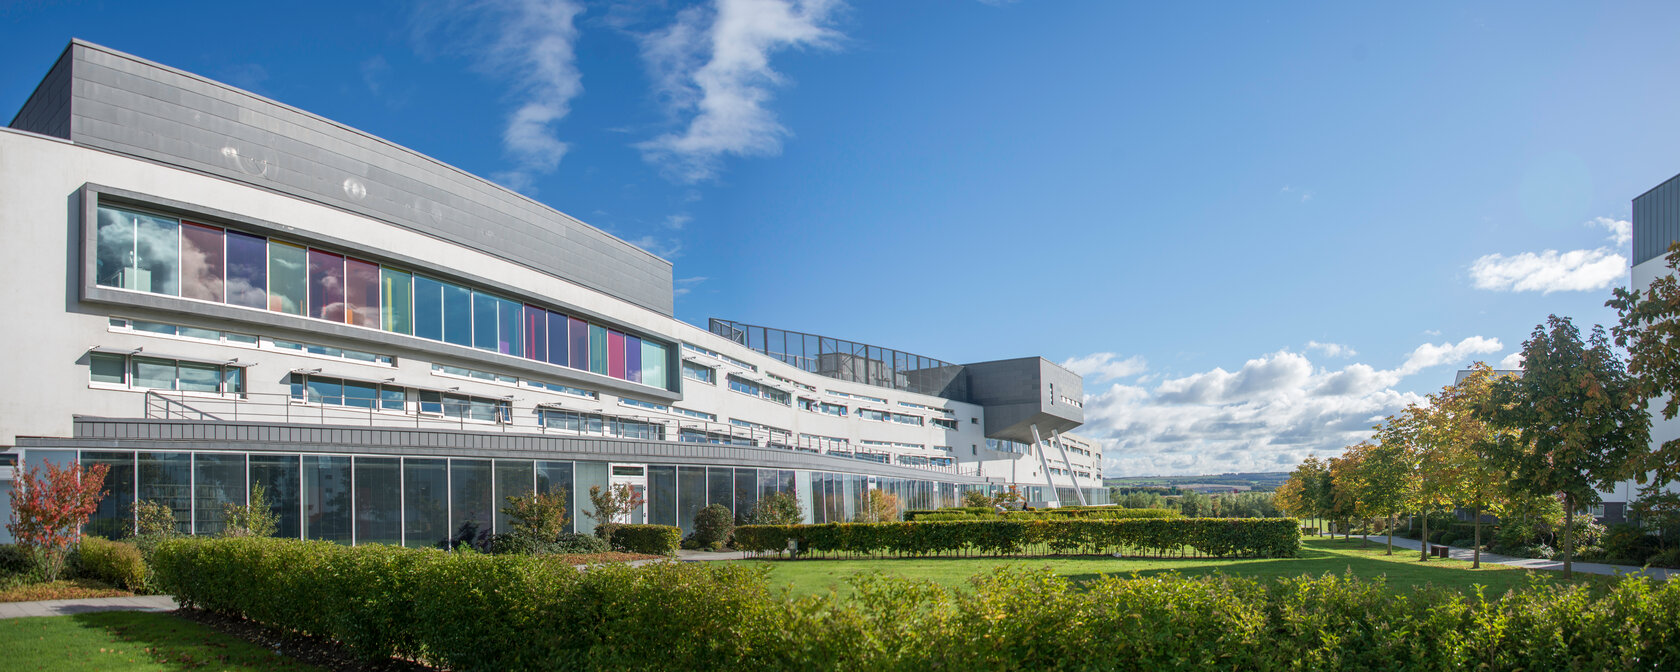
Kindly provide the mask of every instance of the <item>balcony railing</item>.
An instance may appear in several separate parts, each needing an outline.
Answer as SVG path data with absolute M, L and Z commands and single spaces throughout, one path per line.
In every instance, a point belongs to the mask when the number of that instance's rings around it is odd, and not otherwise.
M 237 397 L 195 393 L 149 390 L 144 395 L 144 417 L 149 419 L 329 425 L 386 428 L 446 429 L 558 436 L 571 436 L 750 446 L 806 452 L 949 474 L 979 476 L 978 466 L 962 469 L 950 457 L 951 465 L 903 463 L 895 459 L 905 454 L 860 450 L 850 444 L 685 417 L 626 413 L 585 402 L 521 404 L 507 399 L 487 415 L 482 404 L 476 406 L 448 401 L 433 406 L 441 412 L 421 412 L 416 402 L 406 402 L 402 410 L 381 407 L 380 398 L 343 398 L 344 404 L 315 402 L 280 393 L 252 393 Z M 560 418 L 565 412 L 591 418 L 575 427 L 558 427 L 544 418 Z

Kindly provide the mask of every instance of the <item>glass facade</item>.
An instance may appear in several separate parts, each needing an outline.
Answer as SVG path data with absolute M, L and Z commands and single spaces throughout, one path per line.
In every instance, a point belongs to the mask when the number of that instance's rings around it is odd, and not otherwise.
M 939 360 L 900 351 L 810 334 L 751 325 L 712 318 L 708 329 L 715 334 L 809 372 L 833 378 L 911 392 L 960 399 L 966 393 L 952 388 L 960 383 L 960 366 Z
M 588 495 L 591 487 L 607 487 L 610 467 L 604 462 L 357 456 L 234 452 L 56 451 L 29 449 L 28 460 L 64 463 L 74 460 L 108 465 L 107 495 L 84 529 L 87 533 L 118 538 L 132 533 L 134 501 L 157 501 L 172 509 L 182 533 L 215 534 L 225 527 L 225 505 L 246 503 L 251 485 L 259 485 L 278 520 L 277 536 L 326 540 L 344 544 L 378 543 L 414 547 L 447 547 L 453 537 L 507 532 L 510 523 L 500 511 L 507 498 L 535 492 L 564 494 L 568 503 L 567 529 L 588 534 L 594 527 Z M 853 521 L 869 488 L 899 496 L 902 509 L 956 506 L 963 491 L 984 486 L 828 472 L 651 464 L 647 466 L 617 465 L 624 474 L 646 473 L 646 508 L 631 519 L 680 527 L 686 533 L 692 532 L 694 516 L 707 505 L 722 504 L 744 523 L 758 502 L 771 493 L 796 493 L 808 524 Z M 1094 503 L 1107 503 L 1100 489 L 1088 489 Z
M 96 233 L 96 284 L 254 308 L 398 333 L 578 369 L 667 390 L 673 382 L 666 374 L 668 346 L 536 306 L 490 294 L 478 289 L 386 267 L 337 252 L 121 208 L 100 206 Z

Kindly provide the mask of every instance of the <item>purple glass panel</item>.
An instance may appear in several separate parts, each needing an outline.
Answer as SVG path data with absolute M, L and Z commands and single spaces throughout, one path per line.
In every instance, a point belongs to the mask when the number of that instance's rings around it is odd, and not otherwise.
M 524 309 L 525 329 L 525 340 L 524 357 L 543 362 L 547 360 L 546 351 L 548 342 L 547 333 L 547 314 L 545 310 L 527 304 Z
M 641 339 L 627 335 L 625 339 L 626 363 L 626 381 L 641 383 L 641 374 L 642 364 L 641 360 L 642 350 Z
M 608 331 L 608 373 L 612 378 L 625 379 L 625 335 L 615 331 Z
M 589 346 L 588 325 L 585 321 L 570 317 L 568 321 L 569 341 L 569 366 L 587 370 L 589 362 Z
M 352 324 L 377 329 L 381 328 L 380 289 L 380 268 L 378 264 L 347 257 L 345 264 L 345 287 L 346 321 Z
M 547 312 L 548 330 L 548 361 L 553 364 L 564 366 L 568 364 L 567 318 L 559 313 Z
M 338 322 L 344 322 L 346 315 L 344 299 L 344 256 L 310 248 L 308 252 L 308 316 Z
M 223 302 L 225 297 L 224 264 L 224 229 L 183 222 L 181 230 L 182 245 L 181 252 L 181 293 L 182 297 L 218 302 Z
M 262 309 L 267 308 L 267 240 L 262 237 L 230 231 L 226 233 L 226 303 L 233 305 Z

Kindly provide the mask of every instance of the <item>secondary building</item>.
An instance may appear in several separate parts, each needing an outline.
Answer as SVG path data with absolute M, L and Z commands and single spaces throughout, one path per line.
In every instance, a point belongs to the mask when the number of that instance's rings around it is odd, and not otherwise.
M 0 326 L 0 360 L 9 384 L 0 390 L 0 494 L 12 487 L 16 469 L 47 462 L 107 463 L 109 492 L 91 527 L 111 534 L 131 527 L 130 505 L 143 499 L 170 505 L 183 532 L 219 532 L 224 503 L 243 503 L 252 484 L 262 484 L 287 536 L 432 547 L 464 532 L 498 530 L 504 497 L 536 491 L 569 493 L 574 514 L 587 511 L 589 489 L 623 482 L 647 494 L 633 521 L 689 526 L 700 507 L 720 502 L 742 516 L 769 492 L 795 493 L 811 522 L 849 520 L 868 490 L 885 490 L 916 508 L 954 504 L 964 491 L 1016 487 L 1037 502 L 1106 503 L 1100 446 L 1067 434 L 1083 422 L 1081 377 L 1037 356 L 963 365 L 853 341 L 715 319 L 702 328 L 675 319 L 670 262 L 531 199 L 385 140 L 239 89 L 86 42 L 73 41 L 0 137 L 0 288 L 12 317 Z

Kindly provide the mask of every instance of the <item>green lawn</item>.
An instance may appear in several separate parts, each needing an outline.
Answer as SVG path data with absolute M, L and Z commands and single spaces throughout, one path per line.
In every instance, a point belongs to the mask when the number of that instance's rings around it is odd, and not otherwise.
M 165 613 L 131 612 L 99 612 L 67 616 L 0 620 L 0 670 L 111 670 L 132 671 L 217 670 L 319 670 L 194 622 Z
M 1470 592 L 1474 585 L 1483 585 L 1490 597 L 1527 583 L 1529 570 L 1486 564 L 1472 571 L 1470 562 L 1432 558 L 1427 563 L 1419 562 L 1417 552 L 1396 548 L 1394 556 L 1385 556 L 1381 544 L 1364 545 L 1359 539 L 1307 538 L 1300 557 L 1279 559 L 1199 560 L 1177 559 L 1125 559 L 1094 557 L 1013 559 L 981 558 L 879 559 L 837 560 L 819 559 L 742 561 L 770 566 L 772 587 L 789 586 L 793 596 L 826 592 L 831 588 L 847 596 L 851 591 L 846 579 L 859 571 L 875 571 L 952 586 L 964 586 L 969 577 L 1002 565 L 1044 567 L 1075 580 L 1086 580 L 1109 574 L 1177 572 L 1187 577 L 1219 573 L 1265 580 L 1303 575 L 1341 574 L 1351 569 L 1357 577 L 1386 576 L 1392 589 L 1402 590 L 1429 584 Z M 1608 577 L 1579 576 L 1578 580 L 1598 585 L 1608 583 Z M 1560 575 L 1553 572 L 1534 572 L 1554 579 Z

